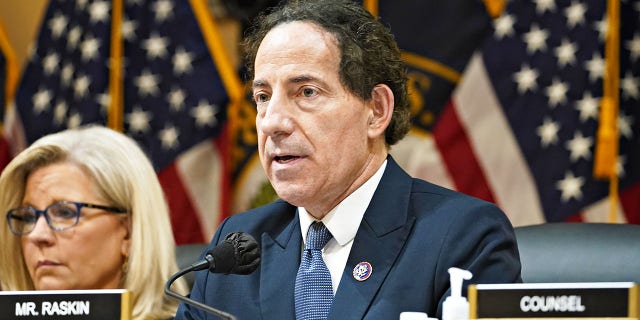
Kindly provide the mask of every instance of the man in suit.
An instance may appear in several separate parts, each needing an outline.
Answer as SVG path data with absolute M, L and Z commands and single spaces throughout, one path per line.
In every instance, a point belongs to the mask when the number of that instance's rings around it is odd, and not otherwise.
M 262 207 L 232 216 L 221 224 L 209 247 L 216 246 L 228 233 L 242 231 L 252 235 L 261 243 L 261 266 L 251 275 L 229 275 L 198 272 L 190 298 L 232 314 L 241 319 L 397 319 L 402 311 L 421 311 L 439 319 L 442 315 L 442 303 L 450 293 L 448 268 L 456 267 L 472 271 L 472 283 L 520 282 L 520 263 L 512 226 L 502 211 L 492 204 L 413 178 L 403 171 L 389 154 L 389 148 L 403 137 L 410 128 L 405 68 L 392 34 L 359 5 L 349 1 L 293 1 L 261 18 L 245 41 L 247 67 L 252 77 L 253 95 L 257 109 L 256 120 L 260 159 L 269 179 L 281 200 Z M 203 319 L 214 316 L 182 303 L 175 319 Z M 331 238 L 321 251 L 309 247 L 317 240 L 316 230 L 321 230 Z M 309 265 L 317 267 L 310 274 L 306 271 Z M 316 306 L 314 298 L 324 292 Z M 308 277 L 326 277 L 308 282 Z

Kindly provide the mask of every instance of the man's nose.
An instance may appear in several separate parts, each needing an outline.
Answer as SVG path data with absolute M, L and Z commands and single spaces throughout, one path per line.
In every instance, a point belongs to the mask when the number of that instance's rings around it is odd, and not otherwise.
M 268 136 L 286 135 L 292 133 L 294 126 L 294 122 L 292 118 L 293 110 L 293 103 L 283 94 L 278 94 L 274 93 L 268 102 L 263 115 L 257 119 L 257 128 L 263 133 Z

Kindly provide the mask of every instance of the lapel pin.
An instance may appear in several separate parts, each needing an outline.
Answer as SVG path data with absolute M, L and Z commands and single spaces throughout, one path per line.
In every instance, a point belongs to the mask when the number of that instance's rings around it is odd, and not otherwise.
M 372 267 L 370 263 L 368 262 L 360 262 L 354 267 L 353 272 L 353 278 L 359 281 L 364 281 L 368 279 L 371 276 L 372 272 Z

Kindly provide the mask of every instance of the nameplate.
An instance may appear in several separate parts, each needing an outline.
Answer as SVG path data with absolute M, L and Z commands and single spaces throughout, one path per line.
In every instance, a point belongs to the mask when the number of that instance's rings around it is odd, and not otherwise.
M 600 283 L 532 283 L 510 284 L 484 284 L 468 285 L 468 296 L 470 307 L 470 319 L 487 318 L 638 318 L 640 302 L 639 288 L 638 284 L 629 282 L 604 282 Z
M 0 291 L 0 319 L 57 319 L 110 320 L 130 320 L 132 309 L 130 291 L 122 289 L 112 290 L 53 290 L 31 291 Z

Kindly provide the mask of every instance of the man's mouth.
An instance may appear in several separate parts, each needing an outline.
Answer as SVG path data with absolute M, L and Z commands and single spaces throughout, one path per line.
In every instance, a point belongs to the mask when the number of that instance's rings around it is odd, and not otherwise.
M 290 162 L 300 158 L 299 156 L 288 155 L 284 155 L 282 156 L 276 156 L 274 157 L 274 161 L 281 164 Z

